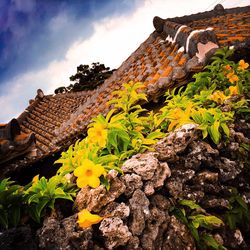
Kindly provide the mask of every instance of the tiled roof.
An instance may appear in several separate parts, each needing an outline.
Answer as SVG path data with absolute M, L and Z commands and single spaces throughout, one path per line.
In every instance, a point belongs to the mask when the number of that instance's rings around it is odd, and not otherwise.
M 53 142 L 55 135 L 55 130 L 70 118 L 71 114 L 75 112 L 81 104 L 85 103 L 88 96 L 91 96 L 92 91 L 88 91 L 73 93 L 69 93 L 45 96 L 41 90 L 39 90 L 35 100 L 30 100 L 30 104 L 27 108 L 17 119 L 22 133 L 27 135 L 31 134 L 35 135 L 36 141 L 35 147 L 36 153 L 23 155 L 21 154 L 16 155 L 11 153 L 16 157 L 14 161 L 10 156 L 11 161 L 6 163 L 8 159 L 6 154 L 2 157 L 5 161 L 1 160 L 1 151 L 0 154 L 0 163 L 1 171 L 0 176 L 6 175 L 8 172 L 20 167 L 28 165 L 47 156 L 59 151 L 62 149 Z M 71 141 L 65 143 L 65 147 L 69 145 Z
M 34 156 L 36 155 L 35 138 L 35 137 L 34 133 L 25 133 L 22 131 L 18 122 L 16 119 L 12 119 L 8 124 L 0 124 L 0 164 L 17 157 L 23 155 L 27 153 Z
M 168 20 L 182 24 L 186 24 L 188 26 L 193 29 L 205 29 L 209 27 L 212 27 L 214 31 L 217 38 L 218 44 L 221 46 L 230 46 L 241 47 L 250 46 L 250 6 L 243 7 L 239 8 L 240 7 L 229 9 L 224 9 L 222 5 L 217 5 L 213 11 L 209 11 L 202 13 L 195 14 L 178 18 L 172 18 Z
M 192 72 L 201 71 L 209 58 L 218 46 L 231 45 L 240 47 L 249 46 L 249 42 L 250 34 L 249 30 L 250 20 L 250 7 L 238 8 L 225 10 L 218 5 L 215 10 L 184 17 L 168 19 L 154 18 L 155 31 L 139 47 L 104 83 L 95 90 L 46 96 L 39 90 L 35 101 L 31 103 L 24 113 L 18 118 L 22 131 L 26 133 L 34 132 L 36 136 L 37 156 L 32 158 L 23 157 L 10 162 L 2 167 L 5 174 L 4 169 L 10 171 L 17 166 L 22 166 L 27 165 L 63 149 L 73 143 L 79 135 L 86 131 L 87 126 L 93 117 L 100 113 L 105 114 L 110 110 L 106 102 L 112 98 L 111 93 L 115 90 L 119 90 L 124 82 L 135 81 L 141 81 L 145 83 L 145 90 L 149 99 L 155 101 L 164 93 L 166 89 L 182 85 L 186 83 L 188 78 Z

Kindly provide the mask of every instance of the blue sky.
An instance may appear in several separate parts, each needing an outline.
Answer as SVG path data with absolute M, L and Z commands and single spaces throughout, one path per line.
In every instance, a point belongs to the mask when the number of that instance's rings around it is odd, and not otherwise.
M 29 68 L 40 68 L 54 58 L 61 59 L 64 55 L 65 50 L 69 47 L 71 43 L 80 38 L 84 39 L 90 36 L 93 32 L 92 22 L 107 16 L 111 17 L 119 15 L 125 15 L 136 8 L 136 1 L 96 0 L 13 0 L 0 0 L 0 25 L 1 29 L 0 36 L 0 80 L 1 82 L 10 77 L 25 71 Z
M 232 1 L 228 0 L 221 1 L 207 0 L 178 0 L 174 1 L 166 0 L 0 0 L 0 119 L 0 123 L 9 121 L 12 117 L 17 117 L 28 105 L 28 100 L 36 96 L 36 91 L 39 87 L 47 94 L 52 94 L 54 89 L 60 86 L 69 84 L 69 77 L 74 74 L 79 64 L 90 64 L 98 61 L 112 68 L 117 68 L 148 36 L 153 30 L 152 20 L 155 15 L 165 18 L 184 15 L 212 9 L 215 3 L 222 2 L 225 7 L 242 6 L 249 4 L 249 0 Z

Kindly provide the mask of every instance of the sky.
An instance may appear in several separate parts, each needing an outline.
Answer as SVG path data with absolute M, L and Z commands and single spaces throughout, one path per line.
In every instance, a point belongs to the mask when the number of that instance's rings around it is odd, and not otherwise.
M 42 89 L 45 94 L 52 94 L 57 87 L 70 85 L 69 77 L 76 73 L 76 67 L 81 64 L 90 64 L 94 62 L 100 62 L 111 68 L 118 68 L 139 46 L 154 30 L 152 21 L 154 16 L 165 18 L 187 15 L 210 10 L 219 2 L 226 8 L 250 5 L 250 0 L 150 0 L 0 0 L 0 123 L 6 122 L 22 113 L 28 105 L 28 101 L 35 98 L 37 89 Z

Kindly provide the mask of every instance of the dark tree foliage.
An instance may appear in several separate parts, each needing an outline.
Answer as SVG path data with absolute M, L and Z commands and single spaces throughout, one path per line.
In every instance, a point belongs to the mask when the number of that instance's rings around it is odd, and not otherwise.
M 115 70 L 116 69 L 110 70 L 110 68 L 109 67 L 105 67 L 105 65 L 98 62 L 96 63 L 92 63 L 92 66 L 86 65 L 82 65 L 82 64 L 77 67 L 77 73 L 74 75 L 72 75 L 69 80 L 75 82 L 67 87 L 60 87 L 55 90 L 55 94 L 62 93 L 70 92 L 74 92 L 86 90 L 90 90 L 95 88 L 99 85 L 103 83 Z

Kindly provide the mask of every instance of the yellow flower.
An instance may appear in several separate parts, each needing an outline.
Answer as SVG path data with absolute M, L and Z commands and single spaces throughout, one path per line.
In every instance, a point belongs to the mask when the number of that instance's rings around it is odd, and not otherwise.
M 87 185 L 93 188 L 97 188 L 100 184 L 100 181 L 99 177 L 106 174 L 105 170 L 103 166 L 99 164 L 94 164 L 91 160 L 87 159 L 85 159 L 82 161 L 82 165 L 78 167 L 74 170 L 74 175 L 79 178 L 77 178 L 77 186 L 80 188 L 87 186 Z
M 87 209 L 84 209 L 78 213 L 78 218 L 77 222 L 81 228 L 87 228 L 94 224 L 96 224 L 100 222 L 100 221 L 104 218 L 100 216 L 95 214 L 91 214 Z
M 219 104 L 222 104 L 228 97 L 224 95 L 225 94 L 221 91 L 215 91 L 210 97 L 210 99 L 214 101 Z
M 243 60 L 240 60 L 239 63 L 238 70 L 244 70 L 248 68 L 249 66 L 250 65 Z
M 229 71 L 231 70 L 231 66 L 228 64 L 222 67 L 226 70 Z
M 239 94 L 238 91 L 238 90 L 237 86 L 231 86 L 229 87 L 230 95 L 235 95 Z
M 32 182 L 33 185 L 37 184 L 37 183 L 39 180 L 39 175 L 37 175 L 33 177 Z
M 88 133 L 89 141 L 91 141 L 91 143 L 96 143 L 101 147 L 105 147 L 107 139 L 108 132 L 107 129 L 105 129 L 104 125 L 97 123 L 93 125 L 93 127 L 88 130 Z
M 231 84 L 232 83 L 239 81 L 239 80 L 238 76 L 234 74 L 234 71 L 231 72 L 226 75 L 226 76 Z

